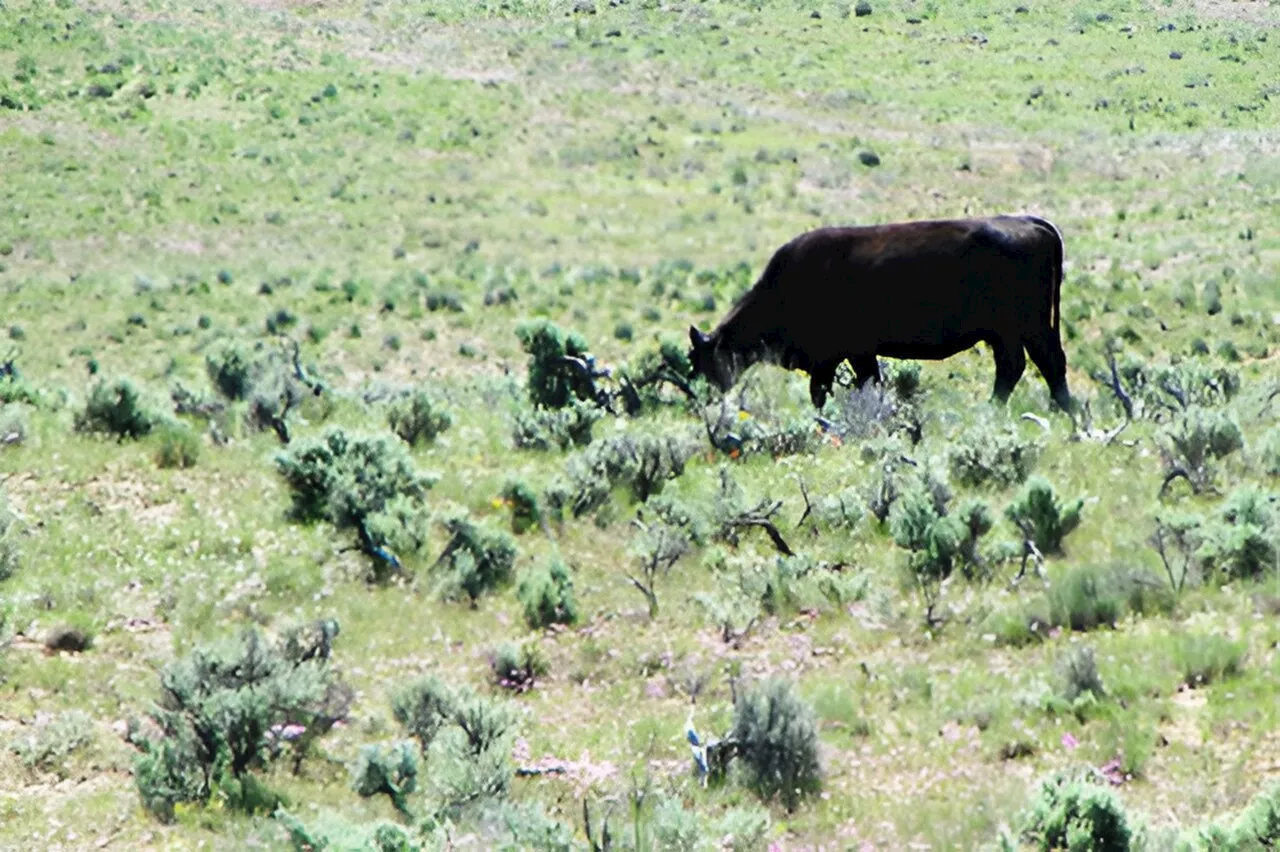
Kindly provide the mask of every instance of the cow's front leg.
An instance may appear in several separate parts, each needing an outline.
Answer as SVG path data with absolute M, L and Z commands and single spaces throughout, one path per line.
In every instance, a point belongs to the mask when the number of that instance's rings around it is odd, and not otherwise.
M 835 379 L 836 366 L 823 365 L 815 368 L 811 371 L 810 388 L 810 394 L 813 405 L 819 410 L 823 408 Z

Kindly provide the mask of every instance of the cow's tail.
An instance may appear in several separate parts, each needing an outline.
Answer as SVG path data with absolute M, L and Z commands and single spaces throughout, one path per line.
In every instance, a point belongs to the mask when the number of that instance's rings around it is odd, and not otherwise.
M 1053 283 L 1050 311 L 1051 323 L 1055 334 L 1059 334 L 1060 316 L 1060 295 L 1063 278 L 1064 250 L 1064 241 L 1060 230 L 1052 223 L 1045 219 L 1034 216 L 1025 216 L 1026 220 L 1035 224 L 1050 232 L 1054 236 Z

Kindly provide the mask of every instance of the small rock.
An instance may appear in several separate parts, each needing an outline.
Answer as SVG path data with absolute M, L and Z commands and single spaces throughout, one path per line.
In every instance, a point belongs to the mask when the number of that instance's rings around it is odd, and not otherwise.
M 858 153 L 858 159 L 861 164 L 868 167 L 875 167 L 881 164 L 880 158 L 875 152 L 868 150 L 863 150 Z
M 74 653 L 79 653 L 88 649 L 92 644 L 92 637 L 80 629 L 64 625 L 53 628 L 45 639 L 45 648 L 51 652 L 64 651 Z
M 872 14 L 872 8 L 869 0 L 858 0 L 855 6 L 855 15 L 858 17 L 868 16 Z
M 1169 58 L 1173 60 L 1178 60 L 1182 59 L 1182 54 L 1178 51 L 1173 51 L 1169 53 Z

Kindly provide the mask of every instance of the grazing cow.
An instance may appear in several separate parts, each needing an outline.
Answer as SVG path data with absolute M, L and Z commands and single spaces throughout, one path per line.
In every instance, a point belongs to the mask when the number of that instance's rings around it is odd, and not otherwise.
M 840 362 L 849 361 L 859 386 L 881 379 L 876 356 L 941 361 L 984 340 L 994 351 L 996 370 L 993 399 L 1003 405 L 1025 370 L 1024 348 L 1039 369 L 1057 406 L 1070 413 L 1072 404 L 1066 378 L 1066 359 L 1059 336 L 1059 296 L 1062 277 L 1063 241 L 1055 225 L 1034 216 L 999 216 L 975 219 L 921 221 L 872 226 L 820 228 L 794 238 L 775 252 L 758 281 L 735 305 L 710 335 L 690 326 L 692 369 L 726 392 L 748 366 L 763 360 L 809 373 L 812 404 L 821 409 L 830 391 Z

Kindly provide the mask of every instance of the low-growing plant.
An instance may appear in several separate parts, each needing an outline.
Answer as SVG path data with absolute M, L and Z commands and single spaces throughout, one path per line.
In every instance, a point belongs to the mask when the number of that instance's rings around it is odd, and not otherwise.
M 392 698 L 393 716 L 404 728 L 407 733 L 418 741 L 421 753 L 425 756 L 440 731 L 454 714 L 454 699 L 452 693 L 444 683 L 434 676 L 426 676 L 410 682 L 396 692 Z
M 1089 565 L 1071 567 L 1051 585 L 1048 594 L 1051 622 L 1054 626 L 1067 627 L 1078 632 L 1091 630 L 1101 626 L 1113 627 L 1124 614 L 1126 602 L 1122 586 L 1115 572 Z
M 1223 502 L 1216 518 L 1198 530 L 1200 544 L 1196 555 L 1205 570 L 1218 570 L 1231 579 L 1260 579 L 1280 571 L 1280 496 L 1244 484 L 1233 491 Z
M 216 389 L 228 399 L 235 401 L 248 399 L 253 389 L 259 367 L 255 362 L 255 358 L 249 353 L 242 342 L 230 340 L 222 340 L 206 354 L 206 369 L 210 379 Z
M 690 545 L 689 539 L 683 530 L 661 521 L 646 524 L 640 521 L 636 521 L 639 532 L 632 546 L 632 556 L 638 564 L 637 570 L 625 572 L 626 579 L 644 596 L 648 606 L 648 613 L 650 620 L 657 616 L 659 604 L 656 587 L 658 576 L 666 576 L 674 564 L 688 552 Z
M 1106 696 L 1106 690 L 1097 669 L 1095 654 L 1090 646 L 1075 646 L 1065 653 L 1059 661 L 1059 675 L 1061 683 L 1059 694 L 1069 704 L 1075 704 L 1079 698 L 1087 694 L 1099 700 Z
M 1213 464 L 1244 448 L 1243 436 L 1239 426 L 1226 414 L 1219 410 L 1194 406 L 1184 411 L 1160 433 L 1159 446 L 1165 470 L 1165 478 L 1161 492 L 1177 478 L 1185 479 L 1196 494 L 1211 486 L 1214 476 Z
M 1194 831 L 1187 845 L 1196 852 L 1256 852 L 1280 848 L 1280 783 L 1272 783 L 1270 787 L 1255 795 L 1246 808 L 1232 819 L 1208 824 Z
M 339 428 L 331 428 L 318 438 L 298 443 L 276 457 L 276 467 L 292 491 L 291 516 L 302 523 L 326 520 L 339 530 L 355 532 L 359 549 L 373 560 L 373 578 L 380 581 L 402 570 L 396 551 L 407 552 L 419 550 L 425 541 L 425 508 L 422 501 L 434 480 L 417 472 L 404 447 L 383 436 L 352 435 Z
M 545 503 L 552 517 L 560 521 L 568 514 L 576 518 L 597 510 L 608 501 L 614 489 L 626 485 L 636 502 L 643 502 L 651 496 L 659 493 L 668 481 L 681 475 L 688 460 L 696 450 L 696 443 L 684 432 L 654 435 L 621 435 L 598 442 L 570 459 L 566 466 L 565 476 L 553 483 L 545 495 Z
M 238 639 L 200 647 L 166 667 L 161 674 L 161 699 L 149 715 L 157 732 L 149 733 L 136 723 L 131 723 L 131 739 L 142 751 L 135 766 L 135 779 L 145 807 L 163 820 L 173 819 L 175 806 L 183 802 L 206 803 L 214 797 L 232 808 L 273 811 L 278 800 L 252 773 L 267 768 L 298 731 L 314 725 L 330 726 L 346 709 L 332 700 L 339 687 L 331 672 L 328 657 L 291 658 L 269 642 L 255 629 L 245 631 Z
M 340 816 L 330 809 L 321 809 L 304 823 L 301 819 L 282 807 L 273 814 L 273 819 L 284 826 L 295 852 L 313 852 L 317 850 L 368 850 L 372 852 L 421 852 L 428 837 L 421 837 L 420 834 L 432 834 L 427 828 L 420 826 L 418 832 L 387 821 L 376 821 L 369 823 L 354 823 Z
M 100 382 L 94 385 L 84 408 L 75 418 L 75 429 L 80 432 L 109 434 L 121 441 L 127 438 L 137 439 L 150 433 L 161 419 L 145 402 L 132 380 L 122 377 L 112 382 Z
M 589 400 L 594 399 L 594 384 L 588 375 L 573 360 L 585 361 L 590 355 L 585 338 L 575 332 L 566 333 L 548 320 L 540 319 L 517 326 L 516 333 L 525 352 L 529 355 L 528 370 L 528 397 L 536 407 L 558 409 L 568 405 L 572 399 Z
M 560 559 L 553 559 L 547 566 L 532 569 L 521 579 L 516 594 L 523 607 L 526 623 L 533 629 L 542 629 L 555 624 L 570 625 L 578 622 L 579 614 L 572 578 L 568 568 Z
M 977 552 L 977 541 L 993 527 L 993 520 L 989 507 L 980 501 L 969 501 L 950 514 L 939 512 L 935 497 L 916 487 L 903 493 L 894 501 L 889 517 L 890 530 L 897 545 L 909 551 L 909 568 L 926 607 L 926 619 L 932 622 L 942 584 L 950 577 L 954 568 L 959 564 L 969 576 L 982 564 Z
M 1058 850 L 1079 850 L 1083 852 L 1130 852 L 1136 833 L 1120 801 L 1113 791 L 1099 783 L 1091 771 L 1087 773 L 1059 773 L 1043 781 L 1036 798 L 1025 815 L 1021 838 L 1043 852 Z
M 1193 688 L 1207 685 L 1215 681 L 1234 677 L 1241 672 L 1244 660 L 1245 646 L 1243 642 L 1233 641 L 1223 636 L 1214 634 L 1189 634 L 1179 637 L 1175 650 L 1175 661 L 1184 683 Z
M 1051 483 L 1042 477 L 1032 476 L 1025 484 L 1013 501 L 1006 508 L 1005 515 L 1017 528 L 1025 540 L 1034 545 L 1043 555 L 1062 553 L 1062 540 L 1078 527 L 1085 499 L 1079 498 L 1069 504 L 1059 500 Z
M 1262 472 L 1271 477 L 1280 477 L 1280 426 L 1274 427 L 1264 434 L 1259 445 L 1259 459 Z
M 1007 487 L 1023 483 L 1033 469 L 1042 449 L 1040 443 L 1023 437 L 1012 423 L 1001 428 L 979 423 L 962 431 L 950 445 L 949 462 L 952 475 L 959 484 L 974 487 L 990 484 L 1001 487 Z
M 364 799 L 379 795 L 386 795 L 399 813 L 410 820 L 413 816 L 406 798 L 416 790 L 418 769 L 417 757 L 408 743 L 400 742 L 385 749 L 379 745 L 363 746 L 351 771 L 351 788 Z
M 538 408 L 517 411 L 512 432 L 512 443 L 518 449 L 541 451 L 567 450 L 573 447 L 585 447 L 592 443 L 594 426 L 603 417 L 604 411 L 593 402 L 574 399 L 562 407 L 553 409 Z
M 513 533 L 520 535 L 542 522 L 542 512 L 536 492 L 522 480 L 511 479 L 507 482 L 502 491 L 502 501 L 511 509 L 511 525 Z
M 33 732 L 15 739 L 8 747 L 27 769 L 58 772 L 61 776 L 65 770 L 65 762 L 68 757 L 91 744 L 94 738 L 92 719 L 82 711 L 73 710 L 55 715 L 42 723 L 37 723 Z
M 778 799 L 788 811 L 794 811 L 804 798 L 820 791 L 822 776 L 818 760 L 816 723 L 812 709 L 798 698 L 789 684 L 782 679 L 773 679 L 740 693 L 735 703 L 732 736 L 737 757 L 744 765 L 749 785 L 765 800 Z
M 424 389 L 417 389 L 392 401 L 387 411 L 388 428 L 403 441 L 411 446 L 430 443 L 452 426 L 453 420 L 451 413 L 445 409 Z
M 446 520 L 445 527 L 451 537 L 436 564 L 448 566 L 451 571 L 450 586 L 465 594 L 473 606 L 483 594 L 501 587 L 510 582 L 517 551 L 515 544 L 508 534 L 483 530 L 464 517 L 459 516 Z
M 533 688 L 537 680 L 548 672 L 549 668 L 545 657 L 535 643 L 529 642 L 518 645 L 509 641 L 500 645 L 490 656 L 490 667 L 496 686 L 521 693 Z
M 198 462 L 200 449 L 200 436 L 187 425 L 180 423 L 173 423 L 164 425 L 159 431 L 159 446 L 156 452 L 156 464 L 162 468 L 187 468 L 195 466 Z
M 7 497 L 0 491 L 0 582 L 7 580 L 17 573 L 21 565 L 21 549 L 19 543 L 19 526 L 17 518 L 10 508 Z

